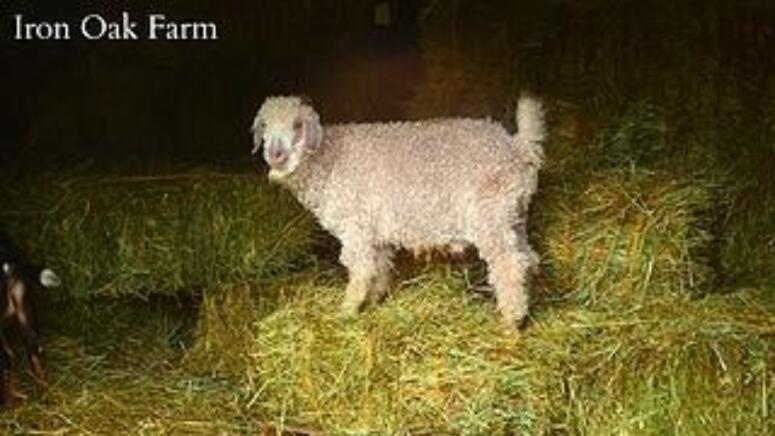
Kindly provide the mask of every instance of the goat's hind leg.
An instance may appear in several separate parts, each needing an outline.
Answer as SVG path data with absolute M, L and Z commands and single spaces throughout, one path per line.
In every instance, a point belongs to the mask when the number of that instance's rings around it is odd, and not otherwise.
M 497 300 L 497 305 L 505 324 L 512 328 L 521 328 L 525 326 L 529 310 L 529 299 L 527 287 L 527 282 L 529 270 L 534 267 L 537 257 L 531 249 L 526 251 L 527 241 L 520 241 L 517 233 L 510 231 L 505 231 L 501 234 L 489 234 L 479 239 L 476 243 L 480 256 L 487 262 L 489 280 L 494 289 Z

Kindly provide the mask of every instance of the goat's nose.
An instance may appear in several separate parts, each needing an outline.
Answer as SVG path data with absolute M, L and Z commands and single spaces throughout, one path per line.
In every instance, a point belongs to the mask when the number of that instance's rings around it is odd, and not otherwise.
M 287 159 L 287 155 L 282 148 L 277 146 L 273 146 L 268 150 L 268 154 L 269 160 L 270 165 L 274 166 L 283 164 Z

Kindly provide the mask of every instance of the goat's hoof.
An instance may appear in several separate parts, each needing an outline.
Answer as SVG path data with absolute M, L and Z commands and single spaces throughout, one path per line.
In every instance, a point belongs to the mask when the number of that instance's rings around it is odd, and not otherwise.
M 45 372 L 42 365 L 41 360 L 37 355 L 30 356 L 30 372 L 33 377 L 37 383 L 41 385 L 45 385 Z
M 8 408 L 12 407 L 15 403 L 26 401 L 28 398 L 28 396 L 22 392 L 17 390 L 13 387 L 9 384 L 4 387 L 2 393 L 0 393 L 0 409 L 4 408 Z
M 12 402 L 21 401 L 26 401 L 28 398 L 27 394 L 24 393 L 15 389 L 10 389 L 9 393 L 9 398 L 10 398 Z
M 524 316 L 520 318 L 504 318 L 502 323 L 505 330 L 511 334 L 518 335 L 526 329 L 530 322 L 530 316 Z
M 529 326 L 530 322 L 530 317 L 528 316 L 523 316 L 523 317 L 515 322 L 515 326 L 518 331 L 523 331 Z
M 339 312 L 339 317 L 343 319 L 353 319 L 358 317 L 360 310 L 361 304 L 345 301 L 341 306 Z

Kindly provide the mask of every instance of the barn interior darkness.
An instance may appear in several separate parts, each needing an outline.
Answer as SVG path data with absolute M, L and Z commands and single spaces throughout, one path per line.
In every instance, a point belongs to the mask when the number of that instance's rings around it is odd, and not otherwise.
M 98 12 L 109 19 L 119 19 L 124 10 L 141 21 L 151 13 L 162 12 L 171 19 L 210 20 L 218 24 L 218 41 L 91 41 L 74 37 L 69 41 L 15 41 L 13 37 L 13 14 L 22 14 L 29 20 L 61 20 L 73 23 L 96 10 L 93 3 L 48 1 L 26 2 L 11 0 L 0 6 L 3 18 L 2 58 L 3 72 L 3 160 L 66 168 L 84 161 L 121 161 L 123 166 L 150 160 L 225 162 L 243 157 L 249 146 L 245 130 L 260 100 L 268 94 L 303 93 L 313 98 L 323 110 L 325 121 L 399 119 L 427 115 L 468 114 L 500 117 L 510 95 L 491 95 L 483 107 L 450 104 L 440 109 L 406 111 L 406 105 L 422 88 L 443 87 L 438 74 L 426 76 L 430 69 L 445 66 L 435 61 L 440 53 L 454 52 L 471 65 L 502 65 L 506 67 L 477 71 L 483 84 L 507 70 L 543 83 L 541 91 L 564 100 L 586 102 L 608 91 L 620 93 L 619 99 L 636 98 L 661 86 L 659 82 L 675 69 L 709 75 L 703 68 L 734 69 L 741 79 L 739 86 L 752 111 L 761 110 L 762 88 L 772 70 L 772 8 L 765 2 L 687 2 L 678 8 L 661 1 L 518 2 L 415 1 L 411 0 L 250 2 L 174 1 L 161 3 L 144 0 L 101 4 Z M 448 91 L 453 96 L 480 91 L 465 85 Z M 507 77 L 500 94 L 514 92 Z M 368 86 L 358 86 L 353 82 L 369 80 Z M 577 76 L 570 82 L 564 69 Z M 451 82 L 459 72 L 450 68 Z M 574 57 L 570 64 L 565 62 L 568 52 Z
M 420 2 L 395 0 L 385 2 L 341 1 L 242 2 L 178 1 L 160 3 L 152 1 L 111 2 L 97 6 L 92 3 L 48 1 L 22 2 L 13 0 L 0 6 L 3 18 L 2 56 L 3 74 L 3 100 L 10 104 L 2 120 L 4 161 L 19 158 L 64 167 L 86 159 L 119 158 L 125 161 L 152 159 L 193 160 L 229 160 L 246 153 L 248 137 L 245 133 L 260 99 L 269 94 L 300 92 L 315 98 L 347 89 L 326 90 L 328 77 L 339 74 L 357 59 L 379 60 L 404 56 L 407 68 L 415 69 Z M 146 29 L 145 17 L 153 13 L 163 13 L 169 19 L 209 20 L 218 26 L 218 41 L 150 41 L 141 36 Z M 79 20 L 96 11 L 108 20 L 119 20 L 125 10 L 138 22 L 140 37 L 137 41 L 87 40 L 77 35 Z M 70 41 L 18 41 L 13 38 L 14 14 L 22 14 L 27 20 L 68 22 L 73 26 Z M 369 117 L 397 116 L 394 101 L 387 102 L 382 114 L 373 112 Z M 391 85 L 408 89 L 409 83 Z M 383 94 L 393 101 L 396 95 Z

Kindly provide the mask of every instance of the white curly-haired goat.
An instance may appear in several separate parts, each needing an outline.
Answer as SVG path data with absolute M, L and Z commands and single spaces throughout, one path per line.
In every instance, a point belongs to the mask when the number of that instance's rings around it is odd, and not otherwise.
M 522 326 L 528 314 L 528 296 L 526 286 L 529 270 L 537 264 L 538 257 L 528 243 L 526 228 L 528 205 L 537 185 L 537 174 L 542 161 L 545 130 L 542 103 L 536 98 L 524 94 L 519 99 L 517 111 L 518 134 L 510 135 L 499 123 L 478 119 L 444 119 L 410 122 L 347 124 L 322 126 L 317 112 L 305 99 L 293 96 L 268 97 L 259 110 L 252 126 L 256 153 L 264 145 L 263 155 L 270 168 L 269 177 L 290 189 L 297 197 L 342 244 L 341 262 L 348 268 L 349 280 L 342 309 L 346 315 L 356 314 L 367 300 L 379 300 L 389 288 L 392 253 L 400 246 L 415 251 L 435 247 L 455 247 L 474 245 L 488 266 L 489 280 L 496 294 L 498 307 L 507 325 Z

